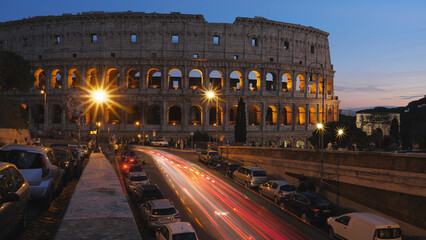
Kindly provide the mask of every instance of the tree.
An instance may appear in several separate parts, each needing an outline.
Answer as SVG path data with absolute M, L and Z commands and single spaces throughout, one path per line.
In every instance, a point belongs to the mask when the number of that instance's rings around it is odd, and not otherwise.
M 400 139 L 399 128 L 398 120 L 395 118 L 393 118 L 390 126 L 390 130 L 389 134 L 392 138 L 395 143 L 398 143 Z
M 2 113 L 2 117 L 0 119 L 0 128 L 10 128 L 19 129 L 28 128 L 28 114 L 26 110 L 21 106 L 17 104 L 9 97 L 0 94 L 0 112 Z
M 246 143 L 247 134 L 246 117 L 245 104 L 242 98 L 240 98 L 238 102 L 237 112 L 235 130 L 234 132 L 235 142 Z
M 28 91 L 33 85 L 35 78 L 31 71 L 32 68 L 30 63 L 26 61 L 23 57 L 13 52 L 7 51 L 0 51 L 0 90 L 15 90 Z

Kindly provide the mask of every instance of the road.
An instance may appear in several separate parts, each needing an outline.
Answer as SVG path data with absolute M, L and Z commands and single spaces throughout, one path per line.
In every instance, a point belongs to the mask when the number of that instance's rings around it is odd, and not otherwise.
M 175 205 L 181 212 L 182 220 L 191 222 L 196 229 L 200 239 L 303 239 L 328 239 L 326 235 L 316 228 L 301 221 L 287 212 L 283 211 L 280 207 L 265 199 L 254 192 L 245 188 L 218 174 L 213 170 L 206 168 L 195 163 L 198 155 L 187 153 L 178 153 L 181 157 L 163 150 L 145 147 L 138 147 L 134 149 L 149 163 L 144 168 L 151 181 L 159 186 L 165 196 L 173 201 Z

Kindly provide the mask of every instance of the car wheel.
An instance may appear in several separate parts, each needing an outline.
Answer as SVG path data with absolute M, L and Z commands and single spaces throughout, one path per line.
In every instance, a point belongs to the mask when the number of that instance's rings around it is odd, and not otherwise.
M 19 227 L 19 231 L 23 231 L 26 227 L 28 222 L 29 216 L 29 208 L 28 203 L 27 203 L 24 209 L 24 211 L 22 219 L 20 220 Z
M 50 206 L 53 200 L 53 189 L 50 189 L 49 192 L 48 196 L 44 199 L 44 204 L 43 202 L 45 209 L 49 209 Z
M 328 230 L 329 236 L 330 239 L 335 239 L 335 237 L 334 232 L 332 227 L 329 227 L 329 232 Z
M 262 189 L 259 189 L 259 193 L 262 197 L 263 194 Z
M 274 202 L 275 204 L 279 204 L 279 201 L 276 195 L 274 198 Z
M 305 214 L 307 213 L 302 213 L 301 219 L 305 222 L 310 223 L 310 221 L 307 215 Z

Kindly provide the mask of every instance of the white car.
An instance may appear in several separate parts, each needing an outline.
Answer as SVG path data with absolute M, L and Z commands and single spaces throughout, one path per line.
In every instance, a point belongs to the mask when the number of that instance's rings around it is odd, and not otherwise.
M 145 172 L 131 172 L 130 174 L 129 172 L 129 177 L 125 179 L 126 183 L 126 187 L 127 186 L 129 190 L 135 189 L 137 186 L 142 185 L 149 185 L 150 183 L 150 182 Z
M 179 211 L 176 209 L 171 201 L 167 199 L 156 199 L 154 200 L 150 200 L 140 206 L 141 218 L 145 222 L 147 229 L 163 227 L 162 226 L 169 223 L 180 222 L 181 220 Z
M 169 144 L 167 140 L 159 139 L 161 140 L 154 140 L 151 142 L 151 146 L 167 147 Z
M 271 180 L 259 186 L 259 194 L 267 197 L 271 199 L 273 199 L 276 204 L 279 204 L 280 199 L 281 199 L 286 195 L 290 194 L 295 193 L 296 189 L 295 186 L 285 181 L 281 180 Z
M 156 235 L 156 239 L 159 240 L 173 240 L 177 239 L 188 240 L 198 240 L 197 234 L 196 233 L 192 225 L 188 222 L 175 222 L 177 223 L 173 223 L 167 224 L 157 230 Z

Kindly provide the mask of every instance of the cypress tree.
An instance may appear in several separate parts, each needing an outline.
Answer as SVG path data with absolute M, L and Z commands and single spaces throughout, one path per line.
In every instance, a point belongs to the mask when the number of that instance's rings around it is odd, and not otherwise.
M 242 98 L 240 98 L 238 102 L 237 112 L 235 130 L 234 132 L 235 142 L 246 143 L 247 134 L 246 123 L 246 117 L 245 104 Z

